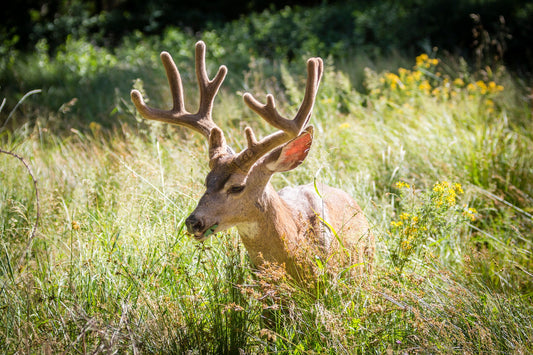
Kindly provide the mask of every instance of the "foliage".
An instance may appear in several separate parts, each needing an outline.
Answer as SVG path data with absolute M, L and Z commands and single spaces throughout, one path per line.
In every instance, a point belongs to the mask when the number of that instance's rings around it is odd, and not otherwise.
M 391 260 L 397 272 L 401 274 L 406 266 L 415 258 L 424 258 L 424 254 L 429 255 L 436 251 L 436 247 L 454 237 L 459 226 L 464 225 L 466 221 L 475 221 L 476 209 L 465 205 L 461 208 L 457 206 L 457 199 L 464 191 L 459 183 L 451 184 L 446 181 L 435 184 L 430 192 L 421 192 L 402 181 L 395 184 L 400 192 L 400 213 L 396 219 L 392 221 L 389 235 L 395 244 L 391 252 Z
M 480 71 L 489 63 L 511 63 L 516 70 L 530 72 L 531 54 L 522 37 L 529 38 L 528 31 L 532 10 L 531 6 L 522 6 L 520 1 L 509 6 L 500 6 L 498 1 L 479 8 L 477 2 L 461 2 L 460 6 L 453 7 L 438 0 L 427 2 L 412 1 L 396 2 L 342 2 L 311 7 L 287 7 L 277 10 L 273 8 L 222 24 L 204 27 L 193 37 L 188 29 L 158 25 L 157 34 L 146 36 L 147 31 L 132 30 L 116 36 L 111 34 L 113 46 L 106 39 L 104 24 L 111 20 L 112 12 L 95 13 L 97 4 L 74 1 L 70 6 L 56 10 L 65 14 L 52 21 L 45 20 L 50 16 L 35 12 L 37 20 L 33 41 L 23 41 L 32 45 L 28 52 L 21 52 L 15 48 L 21 38 L 17 35 L 6 36 L 0 43 L 0 79 L 2 95 L 7 98 L 8 110 L 28 91 L 42 89 L 43 95 L 25 104 L 23 115 L 45 108 L 52 114 L 61 117 L 65 108 L 77 114 L 77 119 L 68 125 L 81 122 L 85 125 L 94 120 L 108 126 L 110 113 L 119 121 L 130 114 L 123 102 L 129 102 L 127 93 L 133 79 L 143 73 L 145 85 L 161 99 L 167 96 L 156 87 L 164 83 L 157 55 L 161 50 L 168 50 L 182 66 L 191 63 L 188 49 L 197 37 L 204 39 L 212 49 L 209 54 L 214 62 L 227 64 L 231 71 L 227 81 L 233 91 L 239 91 L 248 84 L 242 81 L 242 73 L 250 63 L 271 67 L 271 62 L 283 61 L 293 66 L 304 56 L 317 55 L 324 58 L 331 57 L 337 61 L 366 61 L 370 67 L 382 56 L 400 56 L 399 62 L 408 54 L 422 50 L 429 53 L 433 46 L 438 46 L 441 52 L 448 51 L 460 52 Z M 350 79 L 357 87 L 361 86 L 362 77 L 350 68 Z M 440 78 L 431 78 L 429 74 L 424 77 L 429 83 L 436 84 Z M 453 11 L 449 16 L 442 16 L 442 12 Z M 100 90 L 98 98 L 94 96 L 95 90 Z M 136 6 L 131 12 L 140 11 Z M 470 19 L 471 13 L 478 14 Z
M 54 48 L 62 44 L 69 35 L 73 35 L 77 38 L 88 37 L 101 45 L 116 45 L 123 36 L 133 31 L 142 31 L 146 34 L 159 34 L 169 26 L 178 26 L 196 31 L 204 29 L 209 26 L 218 25 L 238 18 L 253 11 L 260 11 L 265 8 L 299 4 L 316 5 L 320 1 L 300 1 L 296 0 L 286 1 L 275 0 L 265 1 L 257 0 L 253 1 L 235 0 L 229 2 L 225 0 L 214 0 L 207 3 L 190 3 L 155 0 L 140 1 L 136 0 L 125 0 L 115 1 L 47 0 L 46 2 L 34 0 L 19 1 L 4 4 L 3 11 L 0 15 L 0 42 L 9 39 L 16 39 L 16 44 L 19 49 L 28 49 L 41 39 L 46 39 Z
M 30 238 L 36 218 L 35 190 L 24 166 L 10 156 L 0 155 L 0 347 L 6 352 L 45 353 L 53 352 L 232 353 L 364 353 L 368 352 L 477 353 L 532 353 L 533 193 L 533 133 L 530 88 L 500 63 L 468 65 L 464 59 L 433 50 L 418 55 L 379 59 L 350 55 L 351 43 L 346 48 L 299 33 L 290 35 L 303 45 L 293 49 L 293 61 L 265 57 L 277 52 L 282 57 L 290 42 L 278 39 L 286 34 L 296 11 L 306 13 L 295 22 L 299 29 L 313 24 L 313 14 L 304 9 L 288 8 L 269 17 L 266 12 L 243 20 L 260 33 L 258 46 L 244 29 L 201 32 L 208 44 L 207 65 L 211 76 L 222 62 L 229 67 L 228 79 L 215 103 L 214 116 L 234 148 L 246 145 L 240 126 L 246 121 L 260 136 L 271 132 L 242 102 L 241 91 L 249 91 L 261 97 L 272 91 L 281 112 L 295 112 L 305 84 L 303 53 L 316 50 L 336 54 L 326 58 L 323 78 L 312 118 L 316 133 L 311 154 L 301 168 L 272 180 L 277 187 L 316 180 L 341 188 L 355 197 L 369 219 L 378 242 L 374 274 L 352 279 L 345 273 L 324 273 L 316 293 L 294 283 L 274 265 L 259 272 L 253 269 L 234 230 L 197 245 L 185 234 L 184 221 L 199 198 L 207 169 L 205 141 L 196 133 L 138 119 L 127 93 L 135 86 L 159 108 L 171 102 L 158 53 L 167 48 L 178 64 L 189 103 L 197 96 L 191 52 L 197 38 L 177 28 L 168 28 L 161 37 L 132 33 L 113 51 L 82 38 L 71 37 L 54 52 L 47 40 L 40 40 L 31 56 L 9 49 L 0 59 L 3 102 L 0 106 L 0 148 L 25 158 L 38 181 L 40 212 L 37 234 Z M 261 20 L 267 22 L 271 32 L 261 32 Z M 264 52 L 260 50 L 269 43 L 280 43 Z M 26 95 L 36 88 L 42 88 L 40 95 Z
M 379 83 L 368 82 L 370 91 L 370 96 L 375 99 L 381 97 L 400 104 L 416 100 L 410 100 L 409 96 L 423 95 L 423 98 L 429 96 L 444 101 L 448 101 L 458 95 L 464 94 L 468 95 L 468 99 L 477 101 L 482 100 L 484 105 L 486 105 L 490 112 L 494 112 L 494 101 L 490 99 L 505 89 L 502 85 L 496 84 L 492 79 L 489 83 L 482 80 L 476 80 L 472 77 L 467 75 L 462 77 L 452 78 L 448 75 L 441 72 L 438 69 L 439 60 L 435 58 L 430 58 L 426 53 L 419 55 L 416 59 L 416 64 L 412 70 L 401 68 L 398 69 L 398 74 L 388 72 L 379 78 Z M 383 90 L 384 86 L 390 88 L 390 90 Z M 372 75 L 369 71 L 367 75 Z
M 0 30 L 0 44 L 7 46 L 9 42 L 30 51 L 37 42 L 44 39 L 55 49 L 63 44 L 70 35 L 76 39 L 89 38 L 92 43 L 115 47 L 124 36 L 140 30 L 147 35 L 160 35 L 172 26 L 201 32 L 210 31 L 225 32 L 226 46 L 237 46 L 242 43 L 258 52 L 262 56 L 277 57 L 281 56 L 298 57 L 300 53 L 310 51 L 314 53 L 339 55 L 352 48 L 386 54 L 390 49 L 411 50 L 428 50 L 431 44 L 446 50 L 467 52 L 469 46 L 473 45 L 472 54 L 483 60 L 482 56 L 492 59 L 505 57 L 509 64 L 527 64 L 532 54 L 527 45 L 532 30 L 531 23 L 533 8 L 528 0 L 506 1 L 451 1 L 437 0 L 425 1 L 415 0 L 371 2 L 329 1 L 233 1 L 229 4 L 222 0 L 195 4 L 176 2 L 126 0 L 117 2 L 103 1 L 49 1 L 45 4 L 29 0 L 22 3 L 10 3 L 4 10 Z

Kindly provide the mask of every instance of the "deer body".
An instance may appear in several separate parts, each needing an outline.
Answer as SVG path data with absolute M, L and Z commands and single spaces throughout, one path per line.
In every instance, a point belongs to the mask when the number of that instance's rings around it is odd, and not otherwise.
M 146 106 L 139 92 L 133 89 L 131 96 L 136 107 L 145 118 L 186 126 L 204 135 L 209 140 L 209 163 L 211 170 L 206 178 L 206 190 L 195 209 L 186 220 L 187 231 L 198 241 L 203 241 L 211 235 L 235 226 L 253 263 L 259 268 L 265 263 L 284 265 L 288 273 L 298 280 L 313 278 L 316 257 L 340 265 L 364 264 L 370 266 L 374 247 L 374 239 L 361 209 L 351 197 L 341 190 L 324 185 L 307 185 L 282 189 L 278 194 L 269 182 L 274 173 L 292 170 L 302 163 L 309 151 L 313 137 L 313 127 L 308 125 L 323 68 L 322 60 L 314 57 L 308 61 L 308 78 L 303 102 L 294 119 L 290 120 L 283 117 L 276 110 L 273 96 L 267 95 L 267 105 L 262 105 L 249 94 L 244 95 L 245 103 L 268 122 L 281 130 L 257 141 L 250 127 L 245 130 L 248 147 L 237 155 L 226 144 L 223 132 L 212 120 L 211 114 L 214 98 L 228 70 L 222 66 L 213 80 L 209 80 L 205 68 L 205 45 L 199 41 L 196 46 L 196 69 L 200 90 L 200 106 L 196 115 L 185 111 L 180 75 L 170 56 L 165 51 L 161 55 L 173 97 L 174 105 L 173 110 L 165 111 Z
M 270 183 L 265 190 L 260 211 L 255 220 L 235 225 L 252 262 L 259 267 L 265 262 L 285 264 L 289 274 L 298 279 L 309 277 L 309 273 L 314 274 L 315 258 L 327 260 L 336 252 L 342 260 L 342 252 L 337 237 L 342 238 L 343 246 L 350 254 L 350 259 L 347 265 L 360 264 L 372 260 L 373 245 L 369 241 L 373 242 L 368 224 L 359 207 L 351 197 L 342 191 L 325 185 L 319 185 L 320 197 L 316 192 L 314 184 L 292 187 L 287 187 L 276 193 Z M 330 221 L 333 230 L 322 221 Z M 336 258 L 330 259 L 335 262 Z

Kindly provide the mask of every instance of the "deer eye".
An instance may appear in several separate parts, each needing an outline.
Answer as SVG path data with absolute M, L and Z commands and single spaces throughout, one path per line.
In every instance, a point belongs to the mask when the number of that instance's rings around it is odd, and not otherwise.
M 226 191 L 230 194 L 235 194 L 239 193 L 243 191 L 245 187 L 245 185 L 235 185 L 233 186 L 232 186 Z

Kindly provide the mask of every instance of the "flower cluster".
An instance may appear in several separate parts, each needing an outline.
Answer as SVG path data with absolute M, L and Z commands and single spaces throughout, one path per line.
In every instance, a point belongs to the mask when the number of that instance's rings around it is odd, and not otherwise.
M 458 183 L 452 184 L 447 181 L 437 182 L 433 187 L 431 197 L 434 204 L 439 208 L 444 205 L 448 207 L 452 207 L 456 205 L 457 196 L 464 192 L 461 185 Z
M 409 184 L 403 181 L 398 181 L 395 185 L 395 187 L 401 190 L 402 189 L 409 189 L 411 188 Z
M 469 207 L 465 204 L 464 206 L 463 204 L 463 210 L 462 214 L 463 216 L 471 221 L 475 221 L 478 213 L 476 209 L 471 207 Z
M 420 191 L 403 181 L 399 181 L 394 186 L 399 192 L 399 205 L 401 212 L 390 223 L 389 235 L 391 243 L 391 260 L 399 274 L 411 260 L 425 251 L 429 251 L 441 242 L 458 233 L 460 229 L 465 223 L 476 219 L 477 212 L 474 208 L 464 205 L 461 209 L 456 203 L 464 192 L 461 184 L 444 181 L 435 183 L 429 191 Z
M 410 253 L 414 247 L 414 243 L 419 233 L 427 231 L 427 227 L 419 225 L 419 220 L 421 219 L 417 215 L 404 212 L 399 215 L 399 220 L 391 222 L 391 226 L 398 232 L 402 235 L 402 239 L 400 242 L 400 249 L 402 254 Z
M 416 67 L 419 68 L 424 68 L 428 69 L 439 64 L 439 60 L 434 58 L 430 58 L 427 54 L 424 53 L 416 57 Z
M 452 78 L 448 75 L 442 73 L 439 69 L 440 62 L 437 58 L 432 58 L 425 53 L 416 57 L 416 63 L 412 69 L 399 68 L 397 73 L 387 72 L 375 76 L 371 71 L 367 71 L 367 79 L 366 84 L 370 91 L 370 97 L 377 99 L 383 98 L 391 100 L 397 104 L 405 102 L 412 98 L 420 97 L 423 98 L 432 97 L 442 101 L 447 101 L 459 96 L 466 97 L 469 99 L 479 98 L 484 99 L 490 111 L 494 109 L 494 103 L 491 99 L 497 94 L 503 91 L 504 87 L 498 84 L 494 81 L 486 81 L 480 80 L 474 81 L 466 77 Z M 372 81 L 372 76 L 377 79 Z

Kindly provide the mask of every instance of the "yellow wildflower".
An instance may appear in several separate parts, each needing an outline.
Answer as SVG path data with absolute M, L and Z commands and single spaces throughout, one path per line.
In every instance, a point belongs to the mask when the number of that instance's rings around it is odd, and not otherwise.
M 438 208 L 446 202 L 449 207 L 456 205 L 456 200 L 457 194 L 463 193 L 463 190 L 460 184 L 456 183 L 452 185 L 447 181 L 443 181 L 435 184 L 432 191 L 438 194 L 433 199 Z
M 403 225 L 403 222 L 401 221 L 391 221 L 391 226 L 395 227 L 399 227 Z
M 403 188 L 408 189 L 410 188 L 410 185 L 403 181 L 399 181 L 395 184 L 396 188 L 401 189 Z
M 102 127 L 99 123 L 92 121 L 91 123 L 90 121 L 89 127 L 93 134 L 94 135 L 96 136 L 101 133 L 102 129 Z
M 386 73 L 385 76 L 390 83 L 390 85 L 392 89 L 396 89 L 399 85 L 401 89 L 403 86 L 403 85 L 400 79 L 396 74 L 392 73 Z
M 435 192 L 439 192 L 443 191 L 443 188 L 441 184 L 440 183 L 436 183 L 433 188 L 434 193 Z
M 413 71 L 412 76 L 415 80 L 416 81 L 420 81 L 420 80 L 422 76 L 422 72 L 418 70 L 414 72 Z
M 408 213 L 402 212 L 404 213 L 400 214 L 399 218 L 402 220 L 408 220 L 410 216 L 410 214 Z
M 343 123 L 340 125 L 339 126 L 340 129 L 346 129 L 350 127 L 350 124 L 348 122 L 344 122 L 346 123 Z
M 482 81 L 480 80 L 476 82 L 476 84 L 480 90 L 480 92 L 482 95 L 486 94 L 488 90 L 487 85 Z
M 419 89 L 425 92 L 426 94 L 430 92 L 431 86 L 427 80 L 425 80 L 419 85 Z
M 426 62 L 429 58 L 427 54 L 424 53 L 416 57 L 416 65 L 419 66 L 420 66 Z
M 91 123 L 90 121 L 89 128 L 92 130 L 99 130 L 101 129 L 101 125 L 99 123 L 92 121 Z
M 411 248 L 411 242 L 408 240 L 403 240 L 401 243 L 401 248 L 405 251 L 409 251 Z
M 471 221 L 475 221 L 477 212 L 478 211 L 474 208 L 468 208 L 463 211 L 463 216 L 470 218 Z M 466 208 L 466 205 L 465 206 Z
M 465 83 L 464 82 L 461 78 L 458 78 L 453 81 L 453 84 L 458 87 L 463 87 Z
M 496 110 L 494 108 L 495 106 L 495 105 L 493 101 L 489 99 L 489 100 L 486 101 L 487 111 L 488 113 L 492 113 Z
M 398 72 L 401 78 L 402 77 L 407 76 L 410 72 L 410 71 L 404 68 L 400 68 L 399 67 Z
M 488 85 L 488 91 L 491 93 L 495 93 L 503 91 L 504 87 L 501 85 L 497 85 L 494 81 L 490 81 Z
M 448 204 L 450 207 L 455 205 L 456 201 L 456 196 L 455 191 L 450 189 L 450 193 L 446 196 L 446 200 Z

